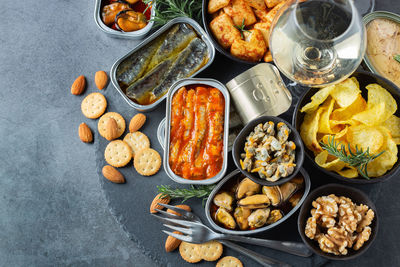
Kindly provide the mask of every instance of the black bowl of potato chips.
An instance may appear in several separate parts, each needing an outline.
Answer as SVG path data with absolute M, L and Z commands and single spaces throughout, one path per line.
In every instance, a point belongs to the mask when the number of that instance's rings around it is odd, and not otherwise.
M 305 155 L 320 170 L 333 177 L 346 182 L 363 184 L 381 182 L 399 174 L 400 170 L 398 146 L 400 142 L 400 112 L 398 108 L 400 101 L 400 89 L 392 82 L 376 74 L 363 71 L 357 71 L 340 83 L 322 88 L 309 88 L 301 97 L 295 108 L 293 116 L 293 124 L 300 134 L 305 148 Z

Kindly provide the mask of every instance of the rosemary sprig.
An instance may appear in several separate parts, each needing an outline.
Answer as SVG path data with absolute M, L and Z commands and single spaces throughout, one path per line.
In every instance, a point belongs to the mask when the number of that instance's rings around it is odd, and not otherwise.
M 148 5 L 155 4 L 154 8 L 155 14 L 153 19 L 150 19 L 157 25 L 162 25 L 173 19 L 177 17 L 183 17 L 181 16 L 188 17 L 194 19 L 201 24 L 201 19 L 202 1 L 198 0 L 143 0 L 144 3 Z
M 245 29 L 246 25 L 245 24 L 245 18 L 243 18 L 241 26 L 234 25 L 235 29 L 236 27 L 240 32 L 242 40 L 244 37 L 244 32 L 247 31 L 245 32 L 251 33 L 250 31 Z
M 396 55 L 395 54 L 394 59 L 400 63 L 400 54 Z
M 328 142 L 327 144 L 320 142 L 321 147 L 327 151 L 330 154 L 338 158 L 342 161 L 356 168 L 363 177 L 369 180 L 370 179 L 368 175 L 367 167 L 368 163 L 375 159 L 384 153 L 386 151 L 382 151 L 377 154 L 370 154 L 368 148 L 364 151 L 356 146 L 354 153 L 351 149 L 350 144 L 348 144 L 348 153 L 346 150 L 346 146 L 336 141 L 333 136 L 332 138 L 328 138 Z M 339 145 L 341 146 L 339 150 Z
M 167 195 L 169 195 L 171 199 L 182 198 L 183 198 L 182 203 L 189 199 L 194 197 L 198 198 L 202 198 L 202 202 L 204 206 L 204 203 L 213 189 L 214 189 L 215 185 L 201 185 L 197 186 L 191 185 L 190 188 L 177 188 L 173 189 L 168 185 L 159 185 L 161 186 L 157 186 L 158 192 L 164 194 L 160 197 L 163 197 Z

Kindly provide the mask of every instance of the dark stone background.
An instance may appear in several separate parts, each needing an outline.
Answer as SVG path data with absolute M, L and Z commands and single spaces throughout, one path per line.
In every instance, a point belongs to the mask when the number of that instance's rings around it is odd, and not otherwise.
M 70 96 L 69 89 L 75 77 L 83 73 L 88 79 L 88 92 L 96 91 L 93 79 L 95 72 L 101 69 L 108 71 L 115 60 L 133 48 L 137 42 L 110 38 L 97 29 L 93 19 L 94 1 L 50 0 L 27 0 L 23 1 L 3 1 L 0 31 L 0 195 L 0 266 L 52 266 L 56 265 L 91 266 L 158 266 L 149 258 L 129 239 L 110 213 L 99 182 L 96 164 L 96 145 L 81 144 L 77 134 L 78 125 L 84 121 L 95 131 L 97 123 L 83 117 L 80 110 L 80 103 L 84 96 Z M 331 266 L 371 266 L 381 264 L 385 266 L 399 266 L 398 246 L 400 233 L 398 226 L 400 221 L 397 200 L 400 182 L 395 178 L 371 191 L 381 219 L 378 239 L 364 256 L 354 261 L 330 263 Z M 400 5 L 398 1 L 381 0 L 376 2 L 376 10 L 387 10 L 400 13 Z M 118 111 L 118 105 L 125 105 L 110 85 L 104 92 L 110 103 Z M 150 218 L 142 218 L 144 224 Z M 96 134 L 95 142 L 99 141 Z

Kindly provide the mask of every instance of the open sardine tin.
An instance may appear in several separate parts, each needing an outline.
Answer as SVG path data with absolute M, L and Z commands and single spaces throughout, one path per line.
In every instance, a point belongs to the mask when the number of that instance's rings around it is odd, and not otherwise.
M 122 32 L 111 28 L 105 24 L 104 23 L 101 17 L 102 9 L 104 0 L 96 0 L 95 4 L 94 13 L 94 19 L 96 24 L 100 30 L 101 30 L 112 37 L 118 38 L 131 39 L 133 40 L 142 39 L 147 35 L 153 26 L 154 25 L 154 21 L 150 20 L 146 26 L 142 29 L 136 31 L 130 32 Z M 155 2 L 152 6 L 151 14 L 150 19 L 154 18 L 155 12 Z
M 208 53 L 206 63 L 195 72 L 188 77 L 193 77 L 209 66 L 213 62 L 215 55 L 215 49 L 207 35 L 198 23 L 192 19 L 185 17 L 180 17 L 172 20 L 166 24 L 154 33 L 148 37 L 127 54 L 116 61 L 113 65 L 110 71 L 110 79 L 112 83 L 116 89 L 130 106 L 141 112 L 147 112 L 153 110 L 166 98 L 168 93 L 165 94 L 153 103 L 146 105 L 142 105 L 135 102 L 128 97 L 124 92 L 120 86 L 117 80 L 117 72 L 118 66 L 122 63 L 134 53 L 143 47 L 149 44 L 154 40 L 172 27 L 176 24 L 180 24 L 182 23 L 190 25 L 195 31 L 198 37 L 206 44 Z
M 274 65 L 267 63 L 261 63 L 242 73 L 227 83 L 226 86 L 230 93 L 237 112 L 245 125 L 254 119 L 258 117 L 266 115 L 271 116 L 277 116 L 285 112 L 290 108 L 292 101 L 292 97 L 289 91 L 286 87 L 280 75 L 278 70 Z
M 167 95 L 166 112 L 165 134 L 164 145 L 164 157 L 163 161 L 164 169 L 169 177 L 174 181 L 178 183 L 185 184 L 199 184 L 206 185 L 213 184 L 217 182 L 223 178 L 225 174 L 227 169 L 228 159 L 228 146 L 229 124 L 229 118 L 230 96 L 228 91 L 224 85 L 218 81 L 213 79 L 195 78 L 187 78 L 178 81 L 172 85 Z M 175 93 L 182 87 L 190 85 L 206 85 L 213 87 L 217 89 L 223 94 L 225 102 L 224 116 L 223 147 L 223 163 L 221 169 L 217 175 L 213 177 L 207 179 L 201 180 L 194 180 L 186 179 L 177 175 L 171 170 L 169 162 L 170 141 L 171 119 L 171 111 L 172 99 Z

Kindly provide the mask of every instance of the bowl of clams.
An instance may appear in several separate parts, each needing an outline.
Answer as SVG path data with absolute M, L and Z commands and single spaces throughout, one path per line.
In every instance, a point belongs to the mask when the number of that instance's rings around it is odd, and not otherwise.
M 293 126 L 281 118 L 272 116 L 261 116 L 249 122 L 239 133 L 234 142 L 232 150 L 232 155 L 236 166 L 244 175 L 260 185 L 271 186 L 280 185 L 289 181 L 297 175 L 304 161 L 304 148 L 299 134 Z
M 222 180 L 212 191 L 207 201 L 205 208 L 206 217 L 213 228 L 218 231 L 223 233 L 237 235 L 248 235 L 255 234 L 269 230 L 277 226 L 286 220 L 298 210 L 307 196 L 311 185 L 309 176 L 305 170 L 301 169 L 298 175 L 290 181 L 279 186 L 265 186 L 256 183 L 244 175 L 238 170 L 233 171 Z

